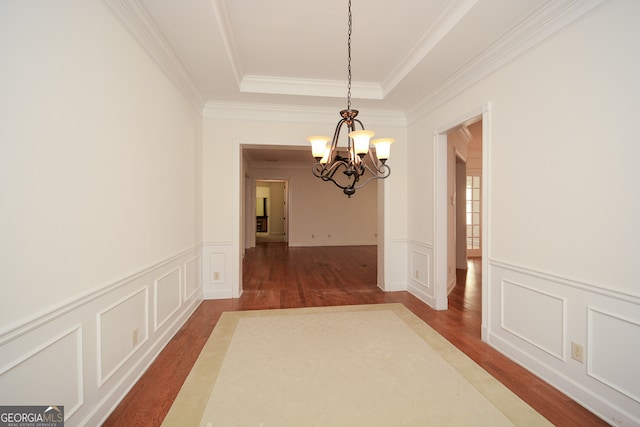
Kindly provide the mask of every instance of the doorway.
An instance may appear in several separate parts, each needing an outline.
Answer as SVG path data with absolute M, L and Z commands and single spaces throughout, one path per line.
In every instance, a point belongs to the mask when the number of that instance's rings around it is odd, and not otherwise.
M 460 266 L 458 254 L 461 252 L 472 261 L 481 265 L 482 285 L 482 339 L 486 341 L 487 306 L 488 302 L 485 290 L 488 283 L 487 232 L 488 180 L 489 106 L 485 105 L 479 110 L 452 122 L 435 132 L 435 168 L 436 188 L 435 207 L 436 211 L 435 242 L 436 309 L 446 309 L 448 304 L 448 293 L 456 286 L 456 267 Z M 474 200 L 466 200 L 468 176 L 478 177 L 471 180 L 472 185 L 470 193 L 482 196 Z M 459 219 L 464 212 L 464 219 L 457 221 L 463 223 L 464 227 L 456 227 L 456 211 Z M 480 247 L 474 252 L 467 250 L 468 242 Z M 462 139 L 464 144 L 450 145 L 449 140 Z M 465 251 L 455 251 L 458 246 L 464 246 Z M 469 206 L 477 210 L 470 213 L 466 210 Z M 467 224 L 468 217 L 476 222 Z M 459 234 L 464 234 L 464 239 L 459 238 Z M 459 209 L 454 208 L 459 204 Z M 464 166 L 465 172 L 461 172 Z
M 287 182 L 283 180 L 256 180 L 255 186 L 256 202 L 255 204 L 256 208 L 255 216 L 256 220 L 255 239 L 256 243 L 279 242 L 288 242 L 287 224 Z
M 458 282 L 457 275 L 467 270 L 467 261 L 469 256 L 480 257 L 480 251 L 470 252 L 475 246 L 479 249 L 480 239 L 480 190 L 479 186 L 481 171 L 474 163 L 478 153 L 481 160 L 481 154 L 476 147 L 482 147 L 482 118 L 477 118 L 475 122 L 471 120 L 464 123 L 447 132 L 447 195 L 447 293 L 451 292 Z M 471 163 L 468 168 L 468 161 Z

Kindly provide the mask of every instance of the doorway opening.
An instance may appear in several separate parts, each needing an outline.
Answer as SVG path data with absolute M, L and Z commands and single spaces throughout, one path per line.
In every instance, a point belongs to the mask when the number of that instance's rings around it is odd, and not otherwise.
M 450 130 L 446 133 L 447 143 L 447 210 L 447 294 L 449 294 L 459 281 L 457 275 L 466 276 L 467 262 L 470 256 L 477 257 L 481 256 L 480 249 L 480 178 L 482 171 L 481 159 L 482 135 L 482 120 L 480 116 L 466 121 Z M 475 247 L 477 251 L 469 251 Z M 481 161 L 477 164 L 476 159 Z
M 483 291 L 488 284 L 486 275 L 487 251 L 486 231 L 487 227 L 487 186 L 488 166 L 489 106 L 483 106 L 481 110 L 459 119 L 437 131 L 435 139 L 436 159 L 435 165 L 436 173 L 436 262 L 436 309 L 446 309 L 448 304 L 448 293 L 459 283 L 470 273 L 481 271 Z M 482 292 L 482 338 L 486 340 L 487 303 L 486 292 Z
M 256 180 L 255 186 L 256 202 L 256 214 L 255 212 L 256 224 L 255 239 L 256 243 L 277 242 L 287 242 L 287 223 L 287 182 L 284 180 Z
M 356 198 L 347 199 L 342 192 L 335 192 L 335 187 L 327 185 L 317 188 L 318 181 L 309 170 L 313 160 L 307 147 L 292 145 L 244 144 L 236 140 L 234 164 L 235 174 L 239 178 L 232 184 L 235 197 L 234 204 L 234 239 L 230 248 L 232 260 L 232 298 L 242 295 L 244 283 L 243 262 L 248 251 L 255 252 L 258 248 L 258 239 L 270 235 L 274 238 L 284 239 L 284 243 L 273 243 L 285 247 L 288 253 L 297 251 L 298 247 L 323 246 L 333 247 L 376 246 L 377 264 L 367 263 L 376 277 L 372 282 L 381 289 L 388 290 L 385 278 L 385 245 L 388 241 L 385 231 L 388 226 L 385 220 L 385 182 L 372 183 L 362 189 Z M 274 220 L 279 215 L 273 211 L 274 203 L 270 197 L 265 201 L 257 196 L 257 186 L 259 182 L 266 183 L 284 182 L 284 224 L 280 236 Z M 348 215 L 348 221 L 327 213 L 344 212 L 348 209 L 354 212 L 370 212 L 365 221 L 357 215 Z M 328 212 L 326 206 L 333 206 Z M 269 245 L 268 241 L 260 246 Z M 259 225 L 260 220 L 264 225 Z

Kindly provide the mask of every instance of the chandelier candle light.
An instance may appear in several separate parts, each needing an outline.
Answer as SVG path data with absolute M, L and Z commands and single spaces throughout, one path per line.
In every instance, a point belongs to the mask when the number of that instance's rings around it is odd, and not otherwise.
M 391 169 L 386 163 L 390 153 L 390 145 L 394 142 L 394 138 L 381 138 L 370 141 L 375 134 L 372 130 L 367 130 L 357 117 L 359 111 L 351 108 L 351 41 L 352 25 L 351 0 L 348 1 L 348 69 L 347 108 L 339 112 L 342 119 L 338 122 L 332 139 L 325 136 L 311 136 L 306 139 L 312 144 L 312 154 L 316 161 L 312 169 L 314 175 L 324 181 L 330 181 L 340 188 L 349 197 L 373 179 L 385 179 L 390 175 Z M 348 131 L 346 147 L 338 147 L 339 136 L 344 125 Z M 341 169 L 343 176 L 335 174 Z M 362 130 L 356 130 L 357 123 Z M 370 149 L 372 144 L 375 150 Z

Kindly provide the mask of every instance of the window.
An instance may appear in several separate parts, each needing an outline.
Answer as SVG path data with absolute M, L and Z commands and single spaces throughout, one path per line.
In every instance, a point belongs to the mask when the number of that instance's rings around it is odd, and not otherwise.
M 480 204 L 481 206 L 480 197 L 480 176 L 467 176 L 466 187 L 466 206 L 467 250 L 480 250 L 480 223 Z

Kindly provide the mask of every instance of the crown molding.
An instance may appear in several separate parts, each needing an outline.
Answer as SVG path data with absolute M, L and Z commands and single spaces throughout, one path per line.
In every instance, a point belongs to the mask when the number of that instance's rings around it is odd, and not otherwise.
M 208 119 L 229 119 L 282 122 L 319 123 L 335 122 L 340 118 L 338 109 L 328 108 L 275 104 L 241 103 L 237 102 L 208 101 L 203 110 L 203 118 Z M 404 112 L 391 110 L 367 109 L 359 118 L 369 124 L 389 126 L 407 126 L 407 120 Z
M 383 96 L 388 95 L 425 57 L 476 4 L 479 0 L 458 0 L 447 2 L 443 8 L 436 15 L 433 20 L 433 24 L 426 29 L 417 41 L 401 58 L 396 66 L 382 82 Z
M 560 0 L 550 2 L 495 43 L 480 55 L 474 58 L 425 96 L 416 105 L 407 112 L 408 123 L 412 123 L 426 115 L 433 110 L 457 96 L 505 65 L 544 41 L 552 37 L 593 12 L 613 0 Z
M 289 95 L 302 95 L 326 97 L 336 97 L 341 98 L 346 96 L 346 81 L 342 80 L 331 80 L 288 78 L 275 77 L 251 75 L 245 75 L 239 87 L 241 92 L 276 94 Z M 352 82 L 351 90 L 354 98 L 379 100 L 383 99 L 383 91 L 380 84 L 363 82 Z
M 137 0 L 102 0 L 109 7 L 127 29 L 153 59 L 192 106 L 200 113 L 205 104 L 205 100 L 201 90 L 195 83 L 181 62 L 170 47 L 153 21 L 142 6 Z
M 231 18 L 230 20 L 227 4 L 225 0 L 211 0 L 212 7 L 220 32 L 230 65 L 238 87 L 240 88 L 243 78 L 243 67 L 240 58 L 237 54 L 238 50 L 236 47 L 237 45 L 232 29 Z

